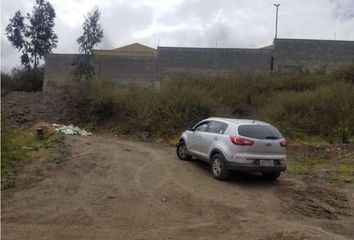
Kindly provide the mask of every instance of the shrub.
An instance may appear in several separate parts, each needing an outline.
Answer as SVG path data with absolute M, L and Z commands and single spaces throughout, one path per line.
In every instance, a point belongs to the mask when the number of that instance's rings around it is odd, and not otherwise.
M 23 68 L 14 68 L 11 73 L 12 74 L 1 73 L 1 86 L 4 91 L 28 91 L 26 92 L 35 91 L 42 91 L 43 80 L 44 74 L 44 67 L 42 66 L 35 70 L 30 70 Z
M 274 73 L 244 73 L 222 74 L 209 75 L 207 74 L 187 74 L 177 74 L 166 84 L 178 88 L 186 87 L 191 90 L 194 89 L 205 90 L 210 97 L 231 111 L 231 115 L 239 117 L 250 117 L 260 108 L 264 105 L 265 100 L 273 96 L 275 92 L 294 91 L 299 92 L 307 90 L 312 90 L 329 83 L 331 81 L 327 77 L 317 74 L 303 74 L 293 75 Z
M 174 75 L 171 80 L 164 83 L 159 91 L 132 85 L 117 87 L 113 81 L 102 79 L 95 79 L 89 82 L 76 83 L 76 87 L 79 98 L 79 106 L 86 120 L 97 123 L 108 118 L 114 118 L 120 131 L 126 134 L 134 134 L 146 131 L 152 136 L 159 137 L 167 137 L 177 133 L 204 118 L 212 116 L 244 118 L 251 118 L 269 121 L 280 128 L 285 135 L 293 137 L 319 136 L 326 137 L 332 140 L 339 139 L 343 142 L 347 142 L 353 132 L 354 114 L 354 85 L 338 77 L 334 77 L 333 73 L 323 75 L 315 74 L 300 74 L 294 75 L 274 73 L 263 73 L 253 74 L 249 73 L 225 74 L 191 74 L 183 73 Z
M 214 114 L 216 105 L 212 100 L 205 96 L 203 92 L 197 91 L 191 91 L 184 88 L 178 90 L 172 87 L 166 87 L 159 91 L 144 88 L 136 86 L 130 86 L 117 92 L 116 103 L 116 115 L 118 120 L 124 124 L 124 133 L 134 133 L 147 131 L 154 136 L 160 136 L 167 137 L 196 122 L 204 118 Z
M 99 120 L 105 119 L 109 117 L 113 114 L 114 110 L 114 100 L 116 96 L 116 88 L 113 81 L 106 79 L 102 79 L 96 78 L 89 81 L 84 81 L 71 86 L 74 94 L 75 94 L 78 101 L 79 113 L 83 119 L 83 120 L 92 122 L 96 125 Z
M 344 65 L 332 71 L 330 74 L 332 77 L 333 78 L 337 80 L 343 80 L 350 83 L 354 84 L 354 61 L 352 64 Z
M 350 84 L 341 82 L 335 82 L 331 84 L 323 86 L 315 90 L 304 91 L 300 93 L 290 92 L 279 93 L 269 100 L 266 107 L 262 111 L 261 116 L 278 126 L 288 135 L 299 137 L 303 134 L 312 135 L 321 135 L 327 137 L 332 140 L 341 136 L 341 140 L 343 141 L 350 136 L 342 137 L 346 134 L 352 134 L 354 127 L 354 110 L 352 106 L 354 105 L 354 86 Z M 345 133 L 342 131 L 346 128 Z

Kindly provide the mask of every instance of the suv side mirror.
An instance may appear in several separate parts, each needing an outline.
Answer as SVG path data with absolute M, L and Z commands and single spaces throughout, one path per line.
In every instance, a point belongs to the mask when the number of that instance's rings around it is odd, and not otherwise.
M 194 131 L 193 127 L 190 127 L 186 130 L 190 131 Z

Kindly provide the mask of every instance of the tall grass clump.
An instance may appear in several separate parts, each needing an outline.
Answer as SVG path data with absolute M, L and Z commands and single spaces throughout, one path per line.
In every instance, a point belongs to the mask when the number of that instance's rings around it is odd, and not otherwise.
M 309 90 L 301 92 L 297 92 L 291 91 L 278 93 L 268 100 L 266 105 L 262 110 L 260 117 L 277 125 L 287 135 L 295 137 L 302 137 L 305 135 L 326 137 L 332 141 L 338 139 L 343 142 L 347 142 L 354 129 L 354 85 L 342 82 L 334 82 L 328 85 L 322 86 L 314 90 Z
M 92 122 L 95 126 L 100 121 L 108 118 L 112 116 L 115 110 L 115 100 L 117 96 L 117 88 L 112 80 L 95 78 L 90 81 L 78 82 L 74 83 L 70 82 L 66 83 L 64 87 L 66 91 L 74 97 L 79 107 L 79 113 L 84 121 Z
M 153 136 L 167 137 L 176 132 L 202 119 L 215 114 L 218 105 L 211 99 L 207 97 L 203 91 L 195 90 L 191 90 L 184 88 L 165 87 L 159 91 L 144 88 L 136 86 L 130 86 L 119 91 L 116 100 L 116 115 L 123 126 L 124 133 L 148 132 Z
M 338 68 L 334 70 L 330 73 L 331 77 L 337 80 L 343 80 L 349 83 L 350 83 L 354 84 L 354 62 L 351 64 L 343 65 L 343 66 Z

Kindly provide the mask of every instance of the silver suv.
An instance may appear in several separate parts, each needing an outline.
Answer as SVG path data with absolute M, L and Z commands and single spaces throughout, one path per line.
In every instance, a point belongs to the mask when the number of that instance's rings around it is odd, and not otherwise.
M 218 118 L 214 117 L 203 120 L 193 127 L 183 132 L 177 147 L 177 154 L 180 160 L 188 160 L 195 157 L 211 164 L 211 171 L 215 178 L 220 180 L 227 179 L 229 174 L 229 170 L 233 170 L 251 172 L 261 172 L 266 179 L 274 180 L 278 178 L 281 172 L 286 170 L 286 152 L 287 142 L 277 128 L 267 123 L 254 120 Z

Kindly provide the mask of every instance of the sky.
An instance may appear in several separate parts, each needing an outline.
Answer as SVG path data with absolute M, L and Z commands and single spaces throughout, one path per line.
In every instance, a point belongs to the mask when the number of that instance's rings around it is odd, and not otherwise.
M 101 15 L 100 21 L 104 30 L 104 40 L 96 47 L 100 49 L 110 49 L 137 42 L 151 47 L 164 46 L 195 47 L 246 48 L 257 48 L 272 44 L 274 38 L 275 26 L 275 10 L 274 3 L 280 3 L 278 33 L 278 38 L 290 38 L 354 40 L 354 0 L 230 0 L 75 0 L 49 0 L 56 12 L 55 26 L 54 30 L 58 36 L 58 47 L 52 51 L 56 53 L 78 53 L 78 46 L 76 40 L 82 33 L 82 25 L 85 14 L 96 6 L 100 9 Z M 10 72 L 12 68 L 20 65 L 20 55 L 17 50 L 12 47 L 4 32 L 9 20 L 18 9 L 24 15 L 32 11 L 35 0 L 1 0 L 1 71 Z

